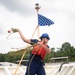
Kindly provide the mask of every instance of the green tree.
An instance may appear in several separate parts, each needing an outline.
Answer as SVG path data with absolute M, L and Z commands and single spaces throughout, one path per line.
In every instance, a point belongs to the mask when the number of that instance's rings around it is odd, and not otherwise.
M 5 61 L 4 54 L 0 54 L 0 62 L 4 62 Z
M 61 48 L 60 51 L 63 52 L 62 56 L 68 56 L 69 57 L 69 61 L 74 61 L 75 59 L 75 50 L 73 46 L 70 46 L 72 45 L 68 42 L 64 42 L 66 43 L 63 43 Z

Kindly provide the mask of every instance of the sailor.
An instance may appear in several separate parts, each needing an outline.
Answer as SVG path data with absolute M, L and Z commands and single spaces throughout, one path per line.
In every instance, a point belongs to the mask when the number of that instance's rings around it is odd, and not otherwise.
M 27 39 L 22 33 L 19 29 L 16 29 L 17 33 L 18 31 L 23 41 L 29 44 L 34 45 L 34 47 L 33 48 L 30 54 L 29 60 L 27 66 L 26 72 L 25 75 L 36 75 L 34 74 L 39 75 L 46 75 L 45 69 L 44 69 L 43 65 L 43 61 L 41 60 L 45 60 L 44 59 L 46 55 L 46 54 L 51 52 L 50 48 L 47 43 L 48 43 L 48 42 L 50 39 L 49 35 L 46 33 L 42 34 L 40 38 L 40 41 L 36 39 Z M 37 44 L 35 45 L 33 44 Z

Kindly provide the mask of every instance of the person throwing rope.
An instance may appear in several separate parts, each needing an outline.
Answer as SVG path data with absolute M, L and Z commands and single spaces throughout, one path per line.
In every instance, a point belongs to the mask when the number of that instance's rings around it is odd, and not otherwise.
M 51 52 L 50 48 L 47 44 L 50 39 L 49 35 L 46 33 L 45 33 L 40 36 L 40 41 L 37 39 L 26 39 L 26 38 L 19 29 L 16 29 L 17 32 L 19 32 L 19 34 L 23 41 L 29 44 L 34 45 L 32 51 L 31 51 L 29 59 L 27 66 L 27 67 L 25 75 L 46 75 L 45 69 L 44 69 L 43 65 L 43 61 L 41 60 L 45 60 L 44 59 L 46 55 L 46 54 Z M 33 44 L 37 44 L 35 45 Z

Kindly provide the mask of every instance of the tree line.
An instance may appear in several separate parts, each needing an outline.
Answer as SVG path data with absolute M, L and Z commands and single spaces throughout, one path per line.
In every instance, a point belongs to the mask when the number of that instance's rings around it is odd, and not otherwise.
M 70 58 L 68 59 L 70 62 L 75 61 L 75 50 L 74 46 L 70 46 L 72 45 L 68 42 L 66 42 L 62 44 L 60 48 L 59 49 L 58 47 L 56 51 L 55 48 L 51 48 L 51 53 L 46 55 L 46 57 L 44 61 L 47 63 L 47 62 L 51 62 L 51 60 L 49 60 L 53 57 L 61 57 L 68 56 Z M 9 52 L 5 54 L 2 54 L 1 52 L 0 57 L 0 62 L 9 62 L 16 63 L 17 60 L 20 60 L 24 51 L 25 50 L 19 50 L 21 51 L 13 52 Z M 23 59 L 23 60 L 27 60 L 29 57 L 30 51 L 28 50 L 25 55 Z

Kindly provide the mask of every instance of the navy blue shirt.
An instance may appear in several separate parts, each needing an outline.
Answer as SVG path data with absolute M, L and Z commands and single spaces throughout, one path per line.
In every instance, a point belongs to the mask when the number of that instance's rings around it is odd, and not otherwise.
M 31 39 L 31 43 L 29 44 L 33 45 L 41 41 L 38 40 L 36 39 Z M 48 44 L 47 47 L 49 48 Z
M 39 40 L 35 39 L 31 39 L 31 43 L 29 44 L 33 45 L 39 42 Z

